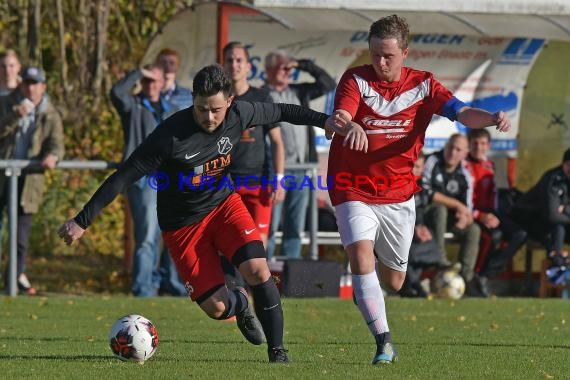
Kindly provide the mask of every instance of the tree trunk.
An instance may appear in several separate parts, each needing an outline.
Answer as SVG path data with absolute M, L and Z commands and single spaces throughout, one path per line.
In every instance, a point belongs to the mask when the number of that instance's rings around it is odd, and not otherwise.
M 96 52 L 92 88 L 94 96 L 94 102 L 93 106 L 96 110 L 99 105 L 101 97 L 101 86 L 105 69 L 106 69 L 105 51 L 107 40 L 107 31 L 110 6 L 110 0 L 99 0 L 97 7 L 97 15 L 96 34 L 97 38 L 96 43 Z
M 41 0 L 32 0 L 30 4 L 32 11 L 30 17 L 28 37 L 28 45 L 29 49 L 28 58 L 30 63 L 39 67 L 42 67 L 42 61 L 39 36 L 40 36 L 41 14 Z
M 89 4 L 86 3 L 87 0 L 79 0 L 79 24 L 81 28 L 81 33 L 80 48 L 78 52 L 75 53 L 79 55 L 77 59 L 79 63 L 78 68 L 78 75 L 81 91 L 87 91 L 89 79 L 88 61 L 90 49 L 89 48 Z
M 28 62 L 28 6 L 29 5 L 28 0 L 19 0 L 18 3 L 18 34 L 18 48 L 20 56 L 22 62 Z
M 67 77 L 68 67 L 66 53 L 65 31 L 64 14 L 63 15 L 62 0 L 56 0 L 57 15 L 59 32 L 60 48 L 60 58 L 61 62 L 60 69 L 60 82 L 62 87 L 64 91 L 64 96 L 66 100 L 69 98 L 69 87 Z

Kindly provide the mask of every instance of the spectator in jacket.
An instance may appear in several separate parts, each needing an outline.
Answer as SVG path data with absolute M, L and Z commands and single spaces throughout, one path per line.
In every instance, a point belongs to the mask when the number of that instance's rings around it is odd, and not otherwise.
M 180 66 L 180 56 L 178 52 L 171 48 L 163 48 L 158 54 L 156 60 L 156 64 L 162 68 L 164 72 L 164 78 L 165 82 L 162 91 L 163 97 L 168 101 L 178 110 L 190 107 L 193 103 L 192 93 L 191 89 L 180 85 L 177 81 L 177 77 Z
M 130 155 L 168 114 L 172 111 L 173 107 L 164 97 L 161 93 L 164 83 L 164 71 L 158 65 L 148 65 L 141 69 L 133 70 L 115 84 L 111 90 L 111 99 L 121 118 L 124 135 L 124 160 L 126 160 Z M 132 283 L 132 291 L 135 296 L 144 297 L 157 296 L 160 285 L 160 274 L 158 270 L 160 243 L 160 233 L 156 211 L 157 192 L 149 184 L 146 175 L 127 189 L 127 196 L 134 223 L 135 249 L 133 258 Z M 133 95 L 131 90 L 140 79 L 141 92 Z
M 43 171 L 28 172 L 24 170 L 18 180 L 17 249 L 17 284 L 19 290 L 29 295 L 36 295 L 36 290 L 31 284 L 26 274 L 26 262 L 32 225 L 33 214 L 37 213 L 42 202 L 44 189 L 44 170 L 54 169 L 64 153 L 64 140 L 62 120 L 58 112 L 50 101 L 46 93 L 46 75 L 39 67 L 27 67 L 22 74 L 22 82 L 18 89 L 0 100 L 0 149 L 3 159 L 21 159 L 40 160 Z M 0 178 L 0 210 L 6 208 L 9 197 L 8 183 L 3 172 Z
M 513 218 L 526 229 L 531 237 L 545 244 L 549 257 L 555 261 L 566 256 L 564 249 L 564 243 L 570 243 L 570 148 L 564 152 L 561 165 L 557 166 L 546 171 L 537 183 L 527 192 L 521 196 L 513 211 Z
M 310 101 L 324 95 L 335 88 L 336 84 L 333 78 L 322 69 L 310 60 L 301 59 L 297 60 L 284 51 L 280 50 L 269 53 L 265 58 L 265 66 L 267 78 L 266 87 L 275 103 L 290 103 L 308 107 Z M 278 181 L 284 178 L 285 188 L 294 188 L 286 192 L 284 202 L 273 205 L 271 224 L 268 245 L 268 257 L 272 258 L 275 248 L 275 232 L 279 230 L 282 223 L 283 239 L 281 249 L 282 255 L 293 258 L 299 258 L 301 254 L 301 234 L 305 226 L 306 212 L 309 200 L 309 186 L 298 187 L 308 171 L 295 169 L 286 169 L 284 175 L 277 174 Z M 315 133 L 312 126 L 291 128 L 280 122 L 281 131 L 285 150 L 285 164 L 301 164 L 311 162 L 318 162 L 315 144 Z M 290 75 L 295 70 L 306 72 L 313 77 L 315 81 L 294 84 L 290 84 Z

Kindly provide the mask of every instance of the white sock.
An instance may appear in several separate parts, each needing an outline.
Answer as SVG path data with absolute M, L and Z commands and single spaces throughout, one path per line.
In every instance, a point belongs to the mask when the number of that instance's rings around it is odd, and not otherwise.
M 374 336 L 389 331 L 385 307 L 384 298 L 376 272 L 373 272 L 365 275 L 352 275 L 352 282 L 354 294 L 357 301 L 358 307 L 368 326 L 371 332 Z

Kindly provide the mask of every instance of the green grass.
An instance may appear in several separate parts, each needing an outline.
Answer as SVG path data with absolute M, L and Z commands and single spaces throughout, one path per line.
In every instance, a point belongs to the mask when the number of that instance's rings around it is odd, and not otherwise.
M 392 366 L 373 366 L 369 364 L 374 350 L 373 340 L 351 301 L 339 299 L 283 299 L 286 321 L 286 341 L 292 362 L 289 366 L 268 364 L 264 346 L 253 346 L 245 342 L 234 323 L 209 320 L 195 304 L 186 299 L 165 297 L 146 300 L 122 296 L 51 296 L 39 298 L 0 298 L 0 375 L 5 379 L 36 378 L 70 379 L 81 378 L 137 378 L 162 379 L 193 378 L 216 379 L 312 379 L 317 378 L 360 379 L 370 378 L 443 379 L 533 379 L 568 378 L 570 354 L 568 303 L 563 300 L 513 299 L 467 300 L 455 301 L 388 298 L 389 320 L 395 343 L 400 353 L 400 361 Z M 107 335 L 116 318 L 128 313 L 139 313 L 149 318 L 157 325 L 160 341 L 157 353 L 143 365 L 121 362 L 113 357 L 108 346 Z

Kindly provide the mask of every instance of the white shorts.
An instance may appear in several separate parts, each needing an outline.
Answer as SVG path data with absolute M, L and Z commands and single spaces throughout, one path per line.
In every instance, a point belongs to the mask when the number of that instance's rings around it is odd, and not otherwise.
M 414 196 L 407 201 L 401 203 L 383 204 L 369 204 L 357 201 L 350 201 L 335 206 L 337 222 L 342 244 L 345 248 L 356 241 L 369 240 L 374 243 L 374 253 L 383 264 L 394 270 L 405 272 L 407 268 L 408 256 L 414 232 L 415 216 L 415 205 Z

